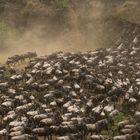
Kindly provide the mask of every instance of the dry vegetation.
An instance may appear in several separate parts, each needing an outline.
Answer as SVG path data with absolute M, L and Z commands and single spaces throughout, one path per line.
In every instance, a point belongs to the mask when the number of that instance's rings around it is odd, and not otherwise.
M 135 24 L 140 24 L 140 14 L 139 16 L 140 10 L 140 1 L 138 0 L 127 0 L 127 1 L 117 8 L 117 12 L 114 14 L 116 14 L 115 16 L 120 18 L 124 20 L 126 20 L 130 22 L 137 23 Z
M 58 51 L 77 51 L 94 50 L 95 48 L 99 48 L 111 46 L 114 42 L 119 36 L 122 29 L 118 21 L 122 20 L 127 20 L 135 23 L 139 23 L 140 19 L 139 14 L 138 14 L 140 10 L 139 5 L 139 0 L 85 0 L 24 0 L 1 0 L 0 3 L 0 52 L 2 52 L 0 58 L 2 63 L 8 56 L 16 53 L 20 53 L 28 51 L 37 51 L 41 55 Z M 115 16 L 115 20 L 110 19 Z

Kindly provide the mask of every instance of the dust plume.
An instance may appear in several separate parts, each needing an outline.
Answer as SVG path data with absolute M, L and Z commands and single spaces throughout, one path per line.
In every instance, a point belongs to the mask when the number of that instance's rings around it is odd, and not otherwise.
M 61 22 L 57 22 L 58 18 L 53 20 L 47 19 L 41 19 L 37 18 L 36 20 L 30 20 L 31 23 L 29 25 L 21 34 L 15 34 L 9 35 L 3 40 L 4 44 L 4 45 L 0 51 L 0 62 L 2 62 L 6 60 L 9 56 L 16 54 L 21 54 L 30 51 L 35 51 L 40 55 L 48 54 L 59 51 L 68 52 L 72 52 L 85 51 L 94 50 L 97 48 L 105 47 L 109 45 L 108 41 L 109 42 L 111 42 L 111 39 L 109 34 L 113 32 L 114 33 L 117 28 L 111 26 L 111 29 L 106 26 L 103 19 L 106 9 L 105 4 L 100 1 L 94 1 L 88 3 L 84 2 L 86 1 L 76 2 L 70 5 L 65 14 L 61 17 L 59 17 Z M 40 20 L 40 22 L 36 21 Z M 116 34 L 115 32 L 114 37 Z

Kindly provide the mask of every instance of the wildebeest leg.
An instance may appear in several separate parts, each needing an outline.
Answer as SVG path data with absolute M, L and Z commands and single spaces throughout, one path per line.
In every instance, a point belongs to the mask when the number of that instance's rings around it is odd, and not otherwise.
M 50 136 L 48 134 L 47 139 L 50 140 Z
M 8 134 L 6 134 L 4 140 L 8 140 Z
M 31 58 L 29 56 L 29 62 L 31 62 Z
M 13 65 L 15 68 L 16 63 L 13 63 L 12 67 Z
M 81 140 L 84 140 L 85 138 L 85 132 L 83 132 L 81 136 Z
M 50 136 L 50 140 L 52 140 L 53 139 L 51 134 Z
M 88 135 L 88 132 L 85 132 L 84 137 L 85 139 Z
M 44 136 L 44 140 L 46 140 L 46 136 Z
M 85 138 L 88 137 L 88 133 L 85 132 L 83 135 L 83 140 L 87 139 Z

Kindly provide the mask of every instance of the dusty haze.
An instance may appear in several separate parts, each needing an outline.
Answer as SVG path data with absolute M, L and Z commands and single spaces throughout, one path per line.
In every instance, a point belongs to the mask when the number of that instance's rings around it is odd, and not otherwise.
M 104 21 L 103 19 L 106 9 L 105 5 L 101 2 L 93 1 L 87 6 L 84 5 L 84 3 L 79 4 L 69 8 L 66 15 L 66 21 L 68 25 L 63 27 L 63 21 L 59 24 L 55 25 L 55 20 L 53 24 L 52 21 L 45 19 L 45 23 L 43 20 L 40 22 L 34 22 L 30 23 L 30 24 L 22 34 L 13 34 L 8 35 L 4 41 L 4 45 L 0 51 L 0 60 L 2 64 L 7 58 L 8 57 L 15 54 L 20 54 L 24 53 L 28 51 L 35 51 L 40 55 L 48 54 L 59 51 L 68 52 L 95 50 L 96 48 L 107 47 L 111 41 L 110 33 L 115 37 L 117 33 L 120 30 L 114 26 L 108 27 Z M 57 18 L 56 21 L 57 23 Z

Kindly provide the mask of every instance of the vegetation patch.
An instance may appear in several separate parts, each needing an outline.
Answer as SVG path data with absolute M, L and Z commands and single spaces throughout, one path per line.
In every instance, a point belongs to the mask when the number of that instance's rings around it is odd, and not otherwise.
M 108 130 L 104 130 L 100 133 L 103 135 L 105 135 L 109 136 L 110 140 L 111 139 L 115 136 L 119 135 L 118 127 L 117 124 L 122 121 L 126 119 L 126 114 L 125 114 L 121 112 L 119 112 L 113 119 L 114 121 L 112 125 L 111 124 L 108 126 Z

